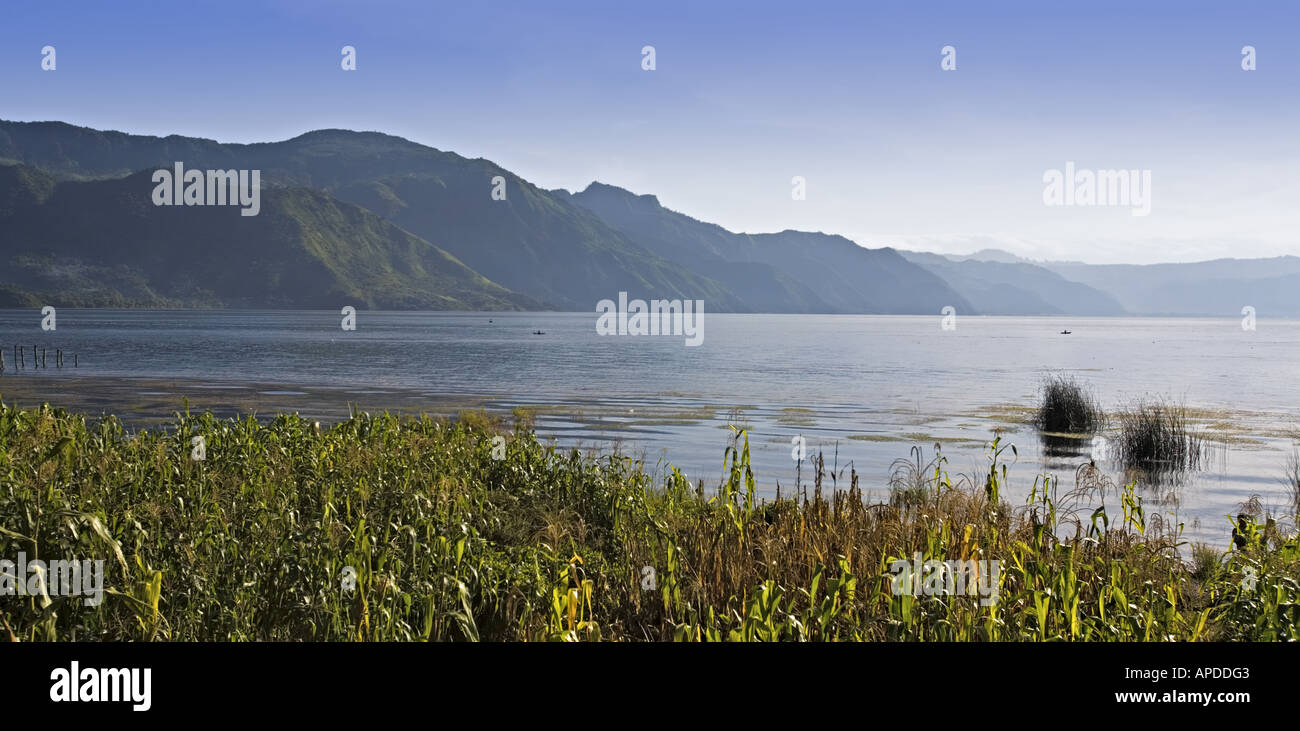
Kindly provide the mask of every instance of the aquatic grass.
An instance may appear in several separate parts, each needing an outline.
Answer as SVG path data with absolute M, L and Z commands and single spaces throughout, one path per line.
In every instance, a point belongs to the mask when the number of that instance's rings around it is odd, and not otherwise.
M 1186 410 L 1183 406 L 1163 400 L 1137 402 L 1118 414 L 1119 431 L 1117 439 L 1117 456 L 1124 468 L 1141 470 L 1157 481 L 1170 475 L 1198 469 L 1207 453 L 1205 441 L 1190 429 Z
M 1034 420 L 1035 425 L 1040 431 L 1057 434 L 1094 434 L 1103 426 L 1104 413 L 1091 393 L 1072 376 L 1053 375 L 1046 378 L 1041 385 L 1039 403 Z
M 989 445 L 987 470 L 952 479 L 937 453 L 928 460 L 919 449 L 899 476 L 914 488 L 900 506 L 869 500 L 852 468 L 837 490 L 822 455 L 810 460 L 810 484 L 793 495 L 765 501 L 757 492 L 746 431 L 737 430 L 721 451 L 722 480 L 710 491 L 671 468 L 650 472 L 640 460 L 615 452 L 586 453 L 541 442 L 520 418 L 515 426 L 472 416 L 457 420 L 361 413 L 323 427 L 294 415 L 232 420 L 181 411 L 165 428 L 130 432 L 116 418 L 92 419 L 51 408 L 18 409 L 0 406 L 0 557 L 106 558 L 105 601 L 90 608 L 74 597 L 0 598 L 0 636 L 17 640 L 326 641 L 1004 641 L 1298 640 L 1300 553 L 1293 538 L 1260 526 L 1258 539 L 1228 553 L 1219 573 L 1199 576 L 1178 556 L 1179 530 L 1148 510 L 1133 485 L 1113 486 L 1086 470 L 1064 496 L 1054 480 L 1037 481 L 1026 505 L 1013 508 L 1002 499 L 1014 450 L 996 438 Z M 998 600 L 987 607 L 968 596 L 913 596 L 893 591 L 892 560 L 999 560 Z M 205 438 L 206 459 L 193 460 L 191 438 Z M 493 454 L 496 436 L 505 436 L 505 455 Z

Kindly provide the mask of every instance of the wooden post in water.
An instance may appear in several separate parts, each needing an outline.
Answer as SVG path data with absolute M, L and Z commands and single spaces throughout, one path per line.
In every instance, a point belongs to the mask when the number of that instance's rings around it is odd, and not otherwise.
M 20 349 L 18 345 L 14 345 L 15 359 L 17 362 L 21 357 L 21 368 L 25 369 L 25 350 Z
M 5 363 L 4 354 L 2 349 L 0 349 L 0 374 L 3 374 L 5 371 Z
M 74 368 L 78 367 L 78 356 L 75 352 L 74 355 Z
M 42 368 L 47 368 L 46 361 L 46 349 L 41 347 L 41 355 L 40 359 Z
M 62 368 L 62 362 L 63 358 L 61 349 L 56 349 L 56 368 Z

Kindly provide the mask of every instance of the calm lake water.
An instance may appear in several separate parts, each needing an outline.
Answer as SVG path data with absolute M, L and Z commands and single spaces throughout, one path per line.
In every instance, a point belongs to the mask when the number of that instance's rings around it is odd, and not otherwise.
M 1026 424 L 1045 375 L 1071 373 L 1091 388 L 1108 411 L 1149 396 L 1170 398 L 1191 408 L 1197 428 L 1222 443 L 1209 465 L 1177 486 L 1143 487 L 1149 509 L 1185 523 L 1187 538 L 1224 545 L 1230 530 L 1226 516 L 1254 494 L 1279 511 L 1287 502 L 1281 480 L 1300 422 L 1300 404 L 1293 385 L 1300 372 L 1300 321 L 1260 319 L 1256 331 L 1243 331 L 1240 319 L 1058 318 L 959 317 L 955 330 L 942 330 L 939 317 L 706 314 L 703 345 L 687 348 L 681 336 L 598 336 L 595 313 L 461 313 L 359 312 L 356 331 L 343 331 L 336 312 L 184 312 L 59 310 L 56 331 L 42 331 L 36 310 L 0 310 L 0 340 L 9 370 L 0 379 L 0 396 L 30 404 L 32 399 L 143 418 L 179 410 L 181 394 L 197 405 L 299 411 L 329 418 L 345 414 L 347 401 L 366 408 L 394 405 L 445 412 L 458 402 L 500 409 L 536 406 L 538 430 L 566 445 L 611 446 L 683 469 L 690 476 L 716 485 L 732 423 L 748 427 L 756 475 L 767 494 L 795 484 L 792 438 L 804 437 L 809 454 L 825 449 L 827 465 L 854 466 L 864 488 L 884 500 L 892 463 L 920 444 L 927 461 L 940 441 L 950 474 L 986 471 L 986 445 L 997 428 L 1018 450 L 1007 498 L 1020 505 L 1039 474 L 1053 474 L 1071 488 L 1077 466 L 1095 456 L 1117 482 L 1124 476 L 1110 460 L 1104 437 L 1062 455 L 1046 456 L 1034 429 Z M 54 347 L 79 354 L 79 368 L 54 368 Z M 47 348 L 47 370 L 32 370 L 31 345 Z M 27 370 L 14 370 L 12 345 L 26 345 Z

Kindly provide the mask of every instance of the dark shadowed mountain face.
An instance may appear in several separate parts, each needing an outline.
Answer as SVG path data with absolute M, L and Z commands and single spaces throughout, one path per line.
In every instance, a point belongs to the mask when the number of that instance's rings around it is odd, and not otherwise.
M 663 257 L 684 263 L 713 278 L 726 282 L 738 296 L 749 302 L 762 302 L 769 311 L 840 313 L 938 314 L 948 304 L 966 313 L 974 310 L 967 301 L 938 277 L 907 261 L 892 249 L 866 249 L 842 237 L 816 233 L 789 231 L 771 234 L 737 234 L 662 207 L 654 196 L 639 196 L 618 187 L 595 183 L 572 197 L 639 244 Z
M 59 123 L 4 123 L 0 123 L 0 157 L 21 161 L 66 177 L 116 177 L 132 171 L 169 167 L 179 159 L 189 168 L 260 169 L 265 185 L 304 186 L 324 190 L 335 197 L 369 209 L 447 251 L 490 280 L 560 309 L 593 310 L 597 302 L 626 290 L 631 297 L 704 299 L 711 311 L 744 311 L 750 309 L 722 285 L 640 248 L 584 209 L 539 189 L 487 160 L 465 158 L 387 135 L 333 130 L 314 131 L 284 142 L 252 144 L 222 144 L 207 140 L 178 137 L 157 138 L 95 131 Z M 493 178 L 504 178 L 506 200 L 493 200 Z
M 473 172 L 450 172 L 442 175 L 414 174 L 343 184 L 329 189 L 334 196 L 374 210 L 407 230 L 445 245 L 470 267 L 515 290 L 526 292 L 564 309 L 593 311 L 597 302 L 625 291 L 632 297 L 671 299 L 703 299 L 710 311 L 747 311 L 752 309 L 720 283 L 642 248 L 583 208 L 540 189 L 484 161 L 473 161 L 483 168 Z M 492 200 L 490 180 L 497 175 L 505 179 L 506 200 Z
M 971 302 L 975 309 L 984 314 L 997 315 L 1041 315 L 1064 314 L 1091 316 L 1112 316 L 1125 314 L 1125 309 L 1113 296 L 1089 286 L 1071 281 L 1044 267 L 1026 263 L 1014 263 L 950 257 L 920 252 L 901 252 L 904 257 L 941 277 Z
M 23 166 L 3 166 L 0 175 L 0 305 L 311 308 L 339 309 L 345 305 L 369 308 L 416 309 L 521 309 L 540 306 L 535 300 L 512 292 L 482 277 L 444 251 L 365 210 L 306 188 L 263 189 L 259 215 L 242 217 L 237 206 L 154 206 L 149 171 L 114 180 L 56 183 L 51 175 Z

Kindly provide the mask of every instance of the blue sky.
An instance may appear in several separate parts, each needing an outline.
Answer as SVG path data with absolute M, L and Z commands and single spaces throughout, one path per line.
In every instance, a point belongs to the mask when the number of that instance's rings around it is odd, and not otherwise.
M 740 231 L 817 230 L 843 234 L 867 246 L 891 245 L 955 253 L 993 245 L 1033 258 L 1135 263 L 1300 253 L 1300 51 L 1300 4 L 1283 2 L 929 2 L 422 2 L 269 0 L 265 2 L 9 2 L 0 29 L 0 119 L 49 120 L 145 134 L 180 134 L 242 142 L 284 139 L 321 126 L 379 130 L 466 155 L 491 159 L 543 187 L 581 189 L 594 179 L 655 195 L 670 208 Z M 1151 214 L 1139 217 L 1122 207 L 1045 207 L 1043 174 L 1070 161 L 1079 168 L 1151 170 Z M 343 45 L 357 47 L 358 71 L 339 69 Z M 57 48 L 57 71 L 41 71 L 40 48 Z M 956 47 L 957 70 L 940 70 L 941 47 Z M 807 179 L 807 200 L 791 200 L 791 177 Z M 654 45 L 657 69 L 641 70 L 641 47 Z M 1244 45 L 1256 47 L 1257 70 L 1240 69 Z

